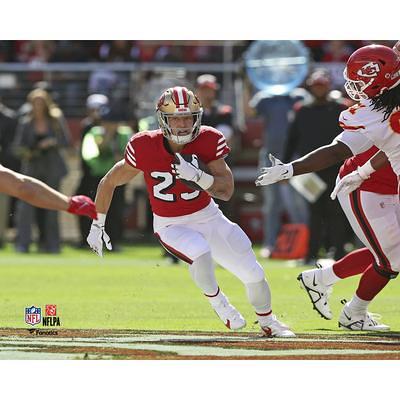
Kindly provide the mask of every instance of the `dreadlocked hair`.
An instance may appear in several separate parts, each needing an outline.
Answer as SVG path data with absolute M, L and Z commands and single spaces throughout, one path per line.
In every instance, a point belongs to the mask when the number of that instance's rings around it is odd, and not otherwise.
M 384 115 L 382 122 L 389 118 L 390 114 L 392 113 L 395 108 L 400 106 L 400 84 L 394 88 L 386 91 L 382 94 L 376 97 L 371 99 L 373 106 L 372 110 L 383 111 Z

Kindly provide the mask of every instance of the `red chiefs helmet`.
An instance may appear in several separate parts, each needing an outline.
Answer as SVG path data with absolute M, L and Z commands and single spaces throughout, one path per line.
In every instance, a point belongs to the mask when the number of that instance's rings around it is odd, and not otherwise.
M 185 144 L 194 140 L 198 135 L 200 131 L 200 127 L 203 110 L 200 102 L 196 95 L 185 87 L 174 87 L 166 90 L 161 96 L 158 101 L 156 111 L 159 124 L 164 136 L 168 139 L 180 144 Z M 174 128 L 175 133 L 174 133 L 169 123 L 169 117 L 189 116 L 188 115 L 192 116 L 193 120 L 192 128 L 188 131 L 182 128 Z M 180 131 L 183 134 L 175 134 Z
M 344 73 L 344 77 L 346 81 L 344 86 L 349 97 L 356 101 L 364 99 L 372 98 L 381 94 L 385 91 L 393 88 L 400 83 L 400 55 L 391 48 L 381 45 L 369 45 L 356 50 L 348 59 Z

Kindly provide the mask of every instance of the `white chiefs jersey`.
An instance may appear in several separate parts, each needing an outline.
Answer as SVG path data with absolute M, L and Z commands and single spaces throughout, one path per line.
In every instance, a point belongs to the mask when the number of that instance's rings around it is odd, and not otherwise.
M 374 110 L 370 100 L 362 100 L 361 102 L 349 108 L 341 113 L 339 119 L 339 124 L 344 131 L 335 139 L 344 143 L 350 148 L 354 155 L 359 154 L 367 150 L 374 145 L 385 152 L 391 164 L 393 170 L 399 177 L 400 173 L 400 108 L 396 108 L 389 117 L 389 118 L 383 121 L 384 116 L 383 112 Z

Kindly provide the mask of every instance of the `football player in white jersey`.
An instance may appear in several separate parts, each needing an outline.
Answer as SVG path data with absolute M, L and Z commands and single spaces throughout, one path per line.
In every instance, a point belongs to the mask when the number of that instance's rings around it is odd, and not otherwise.
M 346 80 L 345 87 L 349 96 L 360 103 L 341 113 L 339 122 L 344 131 L 335 139 L 337 149 L 342 142 L 355 155 L 363 153 L 374 145 L 385 152 L 394 172 L 398 177 L 400 170 L 400 57 L 396 50 L 385 46 L 371 45 L 359 49 L 350 56 L 344 74 Z M 386 161 L 385 157 L 376 156 L 351 173 L 346 175 L 339 181 L 332 194 L 333 199 L 337 194 L 343 209 L 357 234 L 374 255 L 375 264 L 363 274 L 360 282 L 368 286 L 368 298 L 362 299 L 355 294 L 349 303 L 346 303 L 339 318 L 339 325 L 346 329 L 357 330 L 388 330 L 388 326 L 378 323 L 367 310 L 369 304 L 372 300 L 400 270 L 400 207 L 398 195 L 382 194 L 383 198 L 378 201 L 379 193 L 384 193 L 374 190 L 359 190 L 349 196 L 350 192 L 358 187 Z M 290 164 L 277 163 L 274 167 L 264 170 L 256 182 L 259 185 L 270 184 L 303 173 L 313 171 L 310 166 L 316 167 L 317 154 L 322 153 L 319 149 Z M 325 280 L 325 285 L 319 283 L 313 284 L 313 290 L 317 289 L 322 298 L 327 299 L 328 286 L 339 280 L 334 274 L 330 274 L 332 279 Z M 323 168 L 322 164 L 327 161 L 319 161 L 319 168 Z M 323 275 L 329 275 L 327 270 Z

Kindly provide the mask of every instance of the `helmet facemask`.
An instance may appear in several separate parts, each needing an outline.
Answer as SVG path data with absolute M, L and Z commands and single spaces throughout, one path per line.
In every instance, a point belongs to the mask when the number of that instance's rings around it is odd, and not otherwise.
M 202 114 L 202 110 L 196 112 L 190 113 L 165 113 L 158 109 L 157 113 L 158 121 L 163 134 L 167 139 L 172 141 L 177 144 L 186 144 L 192 141 L 199 135 L 200 131 L 201 122 Z M 171 117 L 184 117 L 187 116 L 191 116 L 193 119 L 192 128 L 173 128 L 170 126 L 169 119 Z M 185 133 L 187 134 L 180 134 Z
M 368 95 L 365 93 L 365 89 L 366 89 L 371 85 L 374 80 L 373 78 L 370 79 L 368 83 L 363 81 L 364 80 L 350 80 L 347 74 L 347 68 L 345 68 L 343 74 L 345 81 L 344 87 L 349 97 L 355 101 L 358 101 L 368 99 Z

